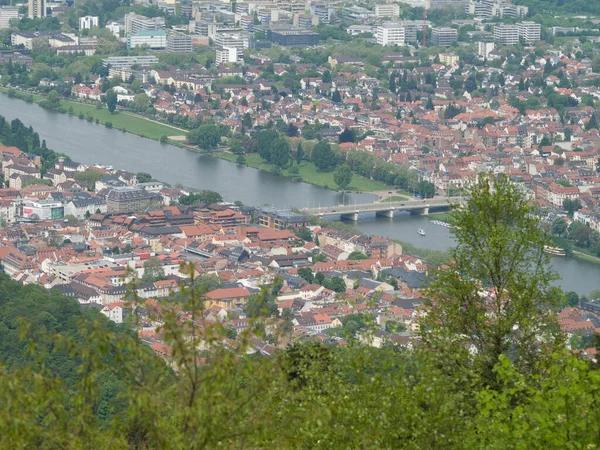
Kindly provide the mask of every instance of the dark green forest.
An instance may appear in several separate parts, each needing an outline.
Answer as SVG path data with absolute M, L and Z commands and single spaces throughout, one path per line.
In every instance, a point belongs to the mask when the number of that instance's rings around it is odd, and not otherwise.
M 600 15 L 600 3 L 596 1 L 582 0 L 515 0 L 513 3 L 529 7 L 530 8 L 529 15 L 542 14 L 573 14 L 578 15 L 587 14 Z

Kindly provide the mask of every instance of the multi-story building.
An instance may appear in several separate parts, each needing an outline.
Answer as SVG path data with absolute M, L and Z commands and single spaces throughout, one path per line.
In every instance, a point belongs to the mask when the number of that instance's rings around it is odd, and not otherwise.
M 0 28 L 10 28 L 10 20 L 19 20 L 19 6 L 11 6 L 5 5 L 0 7 Z
M 492 42 L 486 42 L 480 41 L 482 42 L 478 42 L 478 52 L 477 52 L 479 57 L 485 60 L 487 60 L 489 55 L 495 48 L 495 44 Z
M 378 44 L 384 46 L 405 45 L 406 39 L 406 31 L 404 27 L 396 23 L 385 23 L 377 27 L 376 38 Z
M 466 13 L 478 17 L 487 19 L 498 18 L 522 18 L 526 16 L 528 12 L 528 7 L 519 5 L 515 5 L 509 2 L 501 0 L 470 0 L 465 7 Z
M 136 33 L 127 35 L 127 48 L 130 49 L 146 46 L 151 49 L 165 49 L 167 45 L 167 33 L 163 30 L 150 30 L 146 31 L 140 31 Z
M 519 30 L 517 25 L 499 24 L 501 25 L 495 25 L 493 31 L 494 40 L 499 43 L 503 45 L 513 45 L 519 43 Z
M 233 48 L 237 49 L 238 55 L 243 53 L 243 50 L 249 48 L 249 37 L 247 33 L 239 32 L 217 32 L 215 42 L 215 47 L 218 49 Z
M 379 4 L 375 6 L 375 13 L 376 17 L 381 18 L 398 18 L 400 15 L 400 8 L 398 4 Z
M 425 0 L 425 8 L 429 9 L 448 8 L 456 8 L 463 9 L 468 2 L 468 0 Z
M 267 37 L 272 43 L 284 46 L 314 46 L 319 44 L 320 34 L 307 30 L 298 30 L 290 29 L 286 30 L 280 29 L 268 31 Z
M 45 220 L 60 219 L 64 217 L 64 208 L 61 202 L 59 202 L 52 200 L 37 200 L 27 199 L 23 201 L 22 216 L 27 219 L 34 220 Z
M 159 61 L 157 57 L 153 55 L 142 55 L 138 56 L 115 56 L 107 57 L 102 60 L 103 67 L 118 68 L 130 68 L 135 65 L 141 66 L 142 67 L 146 66 L 147 67 L 151 66 L 155 64 Z
M 46 0 L 28 0 L 28 16 L 30 19 L 46 17 Z
M 445 65 L 454 66 L 458 65 L 460 59 L 458 55 L 454 53 L 444 53 L 446 54 L 441 54 L 439 55 L 440 63 L 444 64 Z
M 449 46 L 458 40 L 458 30 L 453 28 L 445 27 L 440 27 L 436 28 L 432 28 L 431 41 L 432 46 Z
M 120 35 L 122 27 L 118 22 L 111 22 L 106 24 L 105 28 L 111 32 L 114 36 L 118 38 Z
M 154 196 L 143 188 L 128 186 L 112 188 L 106 198 L 108 213 L 124 213 L 140 211 L 147 209 Z
M 175 32 L 169 32 L 167 36 L 167 45 L 166 47 L 167 51 L 177 53 L 187 53 L 192 52 L 192 40 L 191 36 L 183 33 Z
M 236 48 L 232 47 L 224 47 L 224 48 L 216 50 L 216 64 L 218 65 L 230 63 L 236 63 L 238 59 L 238 53 Z
M 272 228 L 279 230 L 284 230 L 290 228 L 296 229 L 308 226 L 310 222 L 305 216 L 288 210 L 279 210 L 269 207 L 264 207 L 259 212 L 258 218 L 259 224 L 265 227 Z
M 131 34 L 136 33 L 142 31 L 157 30 L 161 30 L 165 29 L 165 20 L 163 17 L 159 17 L 149 18 L 132 12 L 125 15 L 124 21 L 125 27 L 125 34 Z
M 90 29 L 94 27 L 98 27 L 99 21 L 99 20 L 98 16 L 84 16 L 79 18 L 79 29 L 81 30 L 86 29 Z
M 537 23 L 530 21 L 525 21 L 523 22 L 517 23 L 518 33 L 519 31 L 519 37 L 523 39 L 525 42 L 530 43 L 539 41 L 541 38 L 541 25 Z

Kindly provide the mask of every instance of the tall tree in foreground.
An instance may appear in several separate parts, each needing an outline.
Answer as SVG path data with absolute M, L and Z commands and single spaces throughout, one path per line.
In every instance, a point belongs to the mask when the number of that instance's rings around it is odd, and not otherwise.
M 457 246 L 451 250 L 451 263 L 437 272 L 428 290 L 429 310 L 422 324 L 422 336 L 427 345 L 440 350 L 446 348 L 471 350 L 475 372 L 480 375 L 483 383 L 492 387 L 497 383 L 494 369 L 503 354 L 508 357 L 519 370 L 526 373 L 534 368 L 542 356 L 541 348 L 557 343 L 553 318 L 558 295 L 549 283 L 557 277 L 550 269 L 548 256 L 543 252 L 547 237 L 541 228 L 533 207 L 524 195 L 504 175 L 496 178 L 481 176 L 477 182 L 467 190 L 468 203 L 452 212 L 450 221 Z

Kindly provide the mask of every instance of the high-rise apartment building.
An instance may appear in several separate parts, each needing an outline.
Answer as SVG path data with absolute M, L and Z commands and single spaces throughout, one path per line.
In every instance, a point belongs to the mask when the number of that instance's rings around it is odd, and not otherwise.
M 0 28 L 10 28 L 10 20 L 19 20 L 19 6 L 10 6 L 4 5 L 6 6 L 0 6 Z
M 394 23 L 385 23 L 377 27 L 376 38 L 378 44 L 384 46 L 405 45 L 406 41 L 406 31 L 404 27 L 398 24 Z
M 188 53 L 192 52 L 192 40 L 191 36 L 183 33 L 173 31 L 168 33 L 167 38 L 167 51 L 177 53 Z
M 524 21 L 517 24 L 519 35 L 525 42 L 530 43 L 539 41 L 541 38 L 541 24 L 530 21 Z
M 99 21 L 99 17 L 97 16 L 84 16 L 79 18 L 79 29 L 82 30 L 86 29 L 90 29 L 94 27 L 98 27 Z
M 519 30 L 517 25 L 502 24 L 498 25 L 495 25 L 493 31 L 494 40 L 499 43 L 503 45 L 514 45 L 519 43 Z
M 46 0 L 28 0 L 28 16 L 30 19 L 46 17 Z

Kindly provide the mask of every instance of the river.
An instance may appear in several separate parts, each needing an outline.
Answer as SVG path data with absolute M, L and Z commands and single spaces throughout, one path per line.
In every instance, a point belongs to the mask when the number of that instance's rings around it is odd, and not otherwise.
M 368 194 L 343 194 L 247 167 L 242 167 L 227 161 L 183 149 L 85 121 L 72 116 L 47 111 L 35 104 L 31 104 L 0 94 L 0 114 L 10 120 L 18 118 L 27 125 L 31 125 L 47 143 L 48 147 L 68 155 L 74 160 L 86 164 L 101 164 L 135 172 L 148 172 L 158 179 L 168 183 L 218 191 L 228 201 L 240 200 L 246 204 L 258 206 L 267 204 L 282 208 L 294 206 L 308 207 L 371 202 L 375 196 Z M 402 240 L 421 248 L 436 250 L 445 250 L 453 244 L 448 229 L 430 223 L 428 217 L 397 214 L 394 220 L 365 215 L 355 224 L 361 232 Z M 562 278 L 560 285 L 567 291 L 572 290 L 581 294 L 588 294 L 591 290 L 600 288 L 600 265 L 571 258 L 552 258 L 553 266 Z M 426 230 L 426 237 L 421 237 L 415 232 L 419 228 Z

